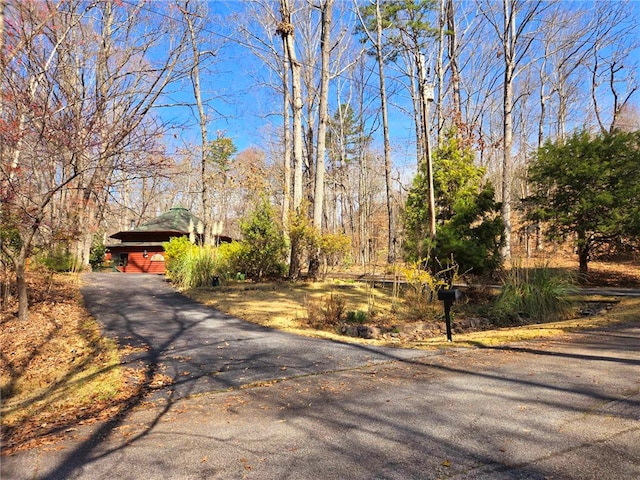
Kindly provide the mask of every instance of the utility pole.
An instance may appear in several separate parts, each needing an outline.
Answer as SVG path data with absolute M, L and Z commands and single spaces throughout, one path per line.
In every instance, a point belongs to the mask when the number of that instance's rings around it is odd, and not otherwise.
M 429 134 L 429 122 L 430 104 L 434 99 L 433 85 L 428 84 L 424 56 L 422 53 L 418 53 L 417 61 L 418 65 L 419 84 L 420 102 L 422 121 L 423 141 L 427 171 L 429 190 L 429 215 L 430 219 L 429 232 L 429 237 L 432 243 L 436 235 L 436 221 L 435 202 L 431 148 L 431 144 Z

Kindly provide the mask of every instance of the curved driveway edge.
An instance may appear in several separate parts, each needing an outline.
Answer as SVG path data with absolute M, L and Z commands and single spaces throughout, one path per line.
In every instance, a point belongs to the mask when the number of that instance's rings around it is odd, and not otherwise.
M 254 383 L 346 369 L 389 360 L 402 360 L 429 355 L 426 351 L 363 346 L 300 336 L 264 327 L 232 317 L 214 309 L 200 304 L 180 294 L 161 276 L 138 274 L 92 273 L 84 276 L 85 284 L 81 290 L 87 308 L 103 327 L 105 334 L 118 339 L 121 345 L 141 347 L 145 350 L 130 357 L 128 361 L 139 361 L 173 379 L 172 394 L 174 399 L 197 393 L 235 388 Z

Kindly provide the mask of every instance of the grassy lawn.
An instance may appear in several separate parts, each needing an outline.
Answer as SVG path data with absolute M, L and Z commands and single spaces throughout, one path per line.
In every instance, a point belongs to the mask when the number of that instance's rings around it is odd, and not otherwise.
M 258 284 L 243 282 L 218 287 L 194 289 L 182 293 L 201 303 L 256 324 L 300 334 L 318 337 L 344 339 L 344 337 L 333 333 L 310 328 L 307 321 L 308 306 L 313 303 L 319 303 L 331 295 L 342 297 L 345 301 L 345 311 L 374 311 L 377 318 L 389 317 L 392 310 L 393 300 L 388 290 L 372 288 L 365 284 L 353 282 L 331 281 L 311 283 L 269 282 Z

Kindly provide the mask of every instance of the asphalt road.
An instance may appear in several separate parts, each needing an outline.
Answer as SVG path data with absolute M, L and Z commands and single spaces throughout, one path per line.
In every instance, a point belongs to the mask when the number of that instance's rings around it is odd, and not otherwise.
M 78 428 L 62 443 L 2 458 L 2 479 L 98 479 L 129 478 L 152 479 L 373 479 L 640 479 L 640 324 L 636 322 L 603 330 L 571 334 L 563 338 L 488 349 L 452 349 L 435 354 L 402 350 L 371 349 L 320 340 L 296 337 L 256 327 L 195 304 L 176 294 L 157 277 L 120 275 L 102 276 L 90 275 L 84 293 L 88 306 L 109 333 L 129 343 L 148 347 L 132 361 L 148 362 L 179 382 L 163 391 L 162 402 L 133 406 L 126 414 L 109 422 Z

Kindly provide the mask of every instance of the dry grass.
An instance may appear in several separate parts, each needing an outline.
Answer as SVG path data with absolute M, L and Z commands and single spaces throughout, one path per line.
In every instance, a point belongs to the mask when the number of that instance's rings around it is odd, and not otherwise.
M 194 289 L 184 293 L 197 301 L 251 322 L 274 328 L 288 330 L 297 330 L 306 328 L 307 306 L 309 302 L 317 302 L 328 295 L 338 295 L 344 298 L 346 303 L 346 310 L 359 310 L 371 313 L 375 316 L 382 317 L 389 315 L 392 308 L 392 299 L 385 290 L 375 289 L 364 284 L 334 281 L 324 283 L 320 282 L 308 283 L 269 282 L 257 284 L 241 283 L 213 288 Z
M 614 262 L 598 261 L 589 261 L 589 273 L 585 283 L 596 286 L 604 286 L 634 288 L 640 288 L 640 262 L 631 260 L 623 260 Z M 516 265 L 526 267 L 546 266 L 553 269 L 571 272 L 576 275 L 578 274 L 578 266 L 576 257 L 573 255 L 550 255 L 548 256 L 541 256 L 528 259 L 518 259 L 513 262 Z
M 508 343 L 518 342 L 548 337 L 555 337 L 578 330 L 594 329 L 620 323 L 640 321 L 640 299 L 634 298 L 620 301 L 612 309 L 600 314 L 591 317 L 574 319 L 564 321 L 529 325 L 454 335 L 454 346 L 459 347 L 492 346 Z M 442 348 L 453 345 L 441 336 L 423 341 L 406 345 L 415 348 Z
M 3 347 L 0 356 L 0 387 L 2 394 L 2 454 L 38 443 L 48 441 L 70 425 L 115 412 L 131 393 L 126 384 L 123 370 L 120 366 L 120 355 L 116 343 L 102 337 L 98 325 L 83 308 L 79 292 L 80 278 L 75 274 L 55 275 L 33 273 L 29 277 L 31 300 L 29 321 L 19 321 L 15 315 L 18 306 L 13 305 L 0 315 L 0 342 Z
M 362 283 L 347 283 L 334 280 L 323 283 L 302 283 L 294 284 L 283 282 L 258 284 L 244 283 L 215 288 L 196 289 L 185 293 L 193 299 L 250 322 L 299 334 L 360 343 L 430 349 L 451 346 L 443 335 L 422 341 L 403 342 L 354 338 L 327 331 L 310 328 L 306 320 L 309 302 L 317 302 L 330 295 L 342 295 L 346 301 L 346 310 L 356 310 L 369 311 L 369 304 L 373 305 L 375 323 L 389 325 L 402 323 L 395 314 L 390 289 L 373 289 Z M 559 322 L 491 330 L 454 335 L 454 346 L 494 345 L 560 335 L 577 328 L 593 328 L 619 321 L 634 321 L 640 318 L 640 303 L 629 300 L 620 303 L 610 312 L 592 317 Z M 603 286 L 640 287 L 640 266 L 632 262 L 624 263 L 590 262 L 591 276 Z M 551 265 L 555 268 L 572 271 L 576 269 L 575 258 L 562 257 L 551 260 L 538 259 L 530 262 L 530 266 Z

